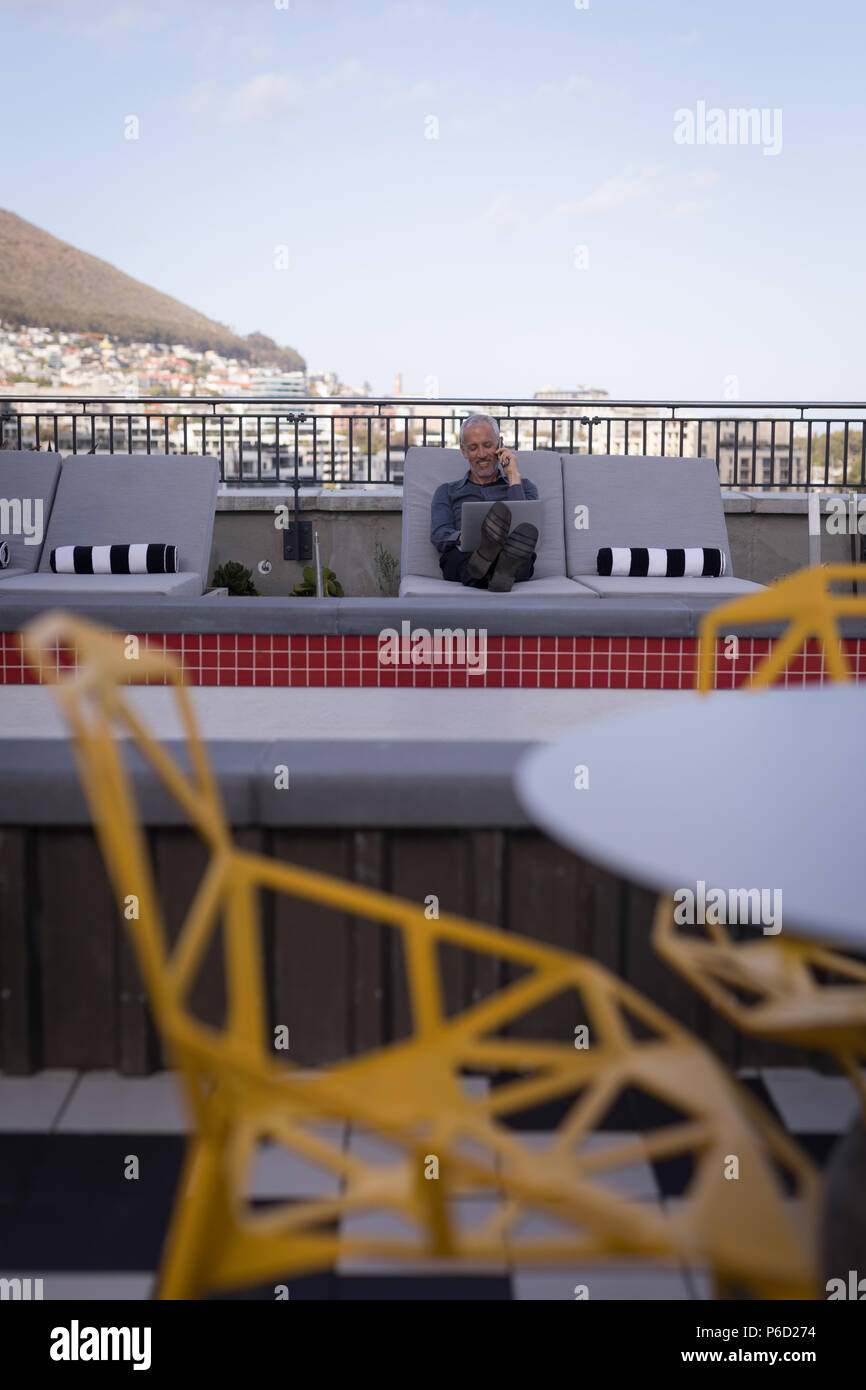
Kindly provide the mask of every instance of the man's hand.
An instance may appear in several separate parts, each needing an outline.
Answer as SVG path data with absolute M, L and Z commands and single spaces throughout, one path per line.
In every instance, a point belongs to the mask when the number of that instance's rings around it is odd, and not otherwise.
M 510 486 L 520 482 L 521 478 L 517 468 L 516 456 L 514 452 L 508 449 L 504 445 L 500 445 L 497 453 L 507 481 Z

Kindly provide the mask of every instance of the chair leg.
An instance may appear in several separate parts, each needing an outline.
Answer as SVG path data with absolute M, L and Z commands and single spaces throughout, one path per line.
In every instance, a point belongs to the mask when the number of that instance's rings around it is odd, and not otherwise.
M 223 1203 L 220 1198 L 220 1146 L 217 1141 L 195 1136 L 189 1142 L 169 1228 L 163 1250 L 155 1297 L 160 1300 L 193 1300 L 206 1288 L 207 1255 L 219 1240 Z

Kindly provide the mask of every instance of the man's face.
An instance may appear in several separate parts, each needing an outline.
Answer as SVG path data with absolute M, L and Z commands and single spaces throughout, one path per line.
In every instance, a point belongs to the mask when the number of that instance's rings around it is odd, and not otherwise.
M 474 480 L 484 484 L 494 481 L 498 472 L 498 443 L 492 426 L 486 422 L 479 422 L 468 427 L 465 431 L 461 451 L 469 464 L 470 473 Z

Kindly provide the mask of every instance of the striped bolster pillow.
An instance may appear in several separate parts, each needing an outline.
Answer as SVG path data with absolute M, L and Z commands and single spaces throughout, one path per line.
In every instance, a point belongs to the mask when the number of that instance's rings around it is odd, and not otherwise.
M 7 542 L 0 542 L 0 568 L 4 568 L 8 567 L 9 561 L 9 548 Z
M 597 560 L 597 574 L 605 576 L 654 577 L 718 577 L 724 575 L 726 566 L 725 554 L 719 549 L 704 547 L 678 548 L 608 547 L 599 549 Z
M 160 574 L 177 572 L 177 546 L 160 543 L 139 543 L 133 544 L 99 545 L 95 546 L 69 545 L 52 549 L 50 555 L 50 567 L 53 572 L 67 574 Z

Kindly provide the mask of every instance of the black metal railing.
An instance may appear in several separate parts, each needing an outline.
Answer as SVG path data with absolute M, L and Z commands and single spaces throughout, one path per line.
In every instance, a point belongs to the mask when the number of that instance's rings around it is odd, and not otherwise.
M 14 396 L 0 393 L 0 447 L 78 453 L 202 453 L 217 456 L 225 486 L 354 487 L 401 486 L 404 456 L 412 444 L 458 447 L 460 421 L 476 410 L 495 416 L 508 446 L 578 453 L 713 457 L 724 487 L 765 490 L 858 489 L 866 487 L 866 402 L 702 402 L 516 399 L 493 401 L 458 399 L 343 397 L 255 397 L 163 398 Z

